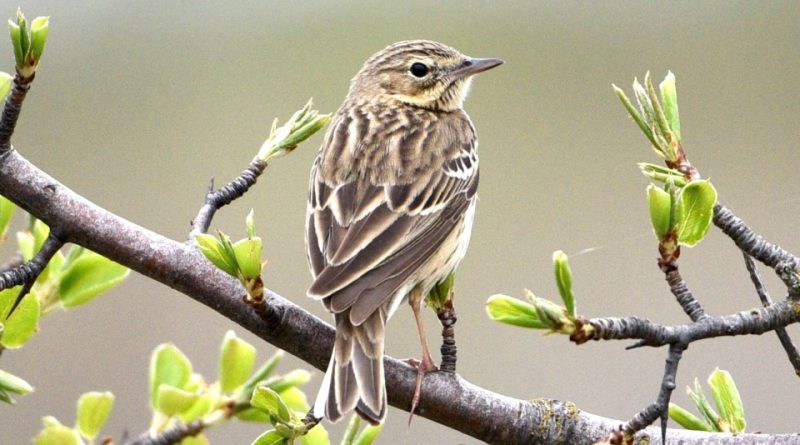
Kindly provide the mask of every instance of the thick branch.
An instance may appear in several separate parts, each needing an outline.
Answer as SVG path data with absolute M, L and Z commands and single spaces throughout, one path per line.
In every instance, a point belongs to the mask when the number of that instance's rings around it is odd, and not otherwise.
M 12 149 L 0 162 L 0 192 L 57 231 L 64 241 L 79 244 L 173 288 L 208 306 L 268 342 L 293 354 L 321 370 L 327 365 L 333 342 L 333 328 L 294 304 L 270 291 L 266 295 L 266 304 L 260 312 L 243 302 L 244 291 L 237 281 L 214 267 L 195 249 L 142 228 L 99 207 L 76 194 L 31 164 Z M 620 425 L 620 421 L 600 417 L 580 411 L 573 404 L 546 400 L 525 401 L 503 396 L 473 385 L 459 377 L 441 373 L 433 373 L 425 378 L 417 414 L 486 442 L 496 444 L 524 444 L 555 443 L 588 444 L 606 436 Z M 792 435 L 729 435 L 701 433 L 681 430 L 670 430 L 668 438 L 682 444 L 799 444 L 800 437 Z M 387 389 L 390 405 L 409 410 L 415 382 L 415 370 L 401 361 L 385 357 Z M 659 443 L 660 431 L 654 427 L 638 433 L 635 443 Z

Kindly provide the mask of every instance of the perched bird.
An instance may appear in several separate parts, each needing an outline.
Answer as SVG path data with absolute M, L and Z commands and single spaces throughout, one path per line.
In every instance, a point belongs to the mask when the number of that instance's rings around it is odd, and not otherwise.
M 370 57 L 353 79 L 345 101 L 332 120 L 312 168 L 306 226 L 306 248 L 313 280 L 307 295 L 322 302 L 325 308 L 334 314 L 336 333 L 334 351 L 313 410 L 314 416 L 335 422 L 354 409 L 370 423 L 380 423 L 387 414 L 383 364 L 385 323 L 402 302 L 409 299 L 414 310 L 423 349 L 423 360 L 418 366 L 418 383 L 415 401 L 419 396 L 419 385 L 425 372 L 436 369 L 429 352 L 419 316 L 420 303 L 429 290 L 456 268 L 467 250 L 477 201 L 478 171 L 477 142 L 474 126 L 462 108 L 473 75 L 502 64 L 503 60 L 470 58 L 439 42 L 418 40 L 395 43 Z

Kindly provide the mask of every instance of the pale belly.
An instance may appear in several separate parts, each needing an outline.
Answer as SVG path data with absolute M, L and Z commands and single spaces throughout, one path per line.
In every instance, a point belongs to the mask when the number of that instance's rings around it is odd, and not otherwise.
M 457 267 L 466 254 L 470 240 L 477 202 L 476 196 L 464 214 L 463 223 L 458 225 L 451 233 L 440 249 L 414 274 L 399 289 L 391 298 L 386 308 L 387 319 L 391 317 L 400 305 L 407 301 L 409 294 L 414 287 L 419 285 L 423 295 L 427 295 L 434 285 L 440 282 Z

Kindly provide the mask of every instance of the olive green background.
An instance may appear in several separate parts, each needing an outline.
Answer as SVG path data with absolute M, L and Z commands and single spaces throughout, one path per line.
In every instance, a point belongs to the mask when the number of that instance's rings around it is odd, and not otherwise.
M 479 76 L 466 106 L 479 132 L 481 164 L 480 202 L 470 250 L 457 278 L 459 373 L 473 383 L 513 397 L 572 400 L 583 410 L 625 420 L 655 399 L 664 365 L 665 349 L 624 350 L 623 342 L 595 342 L 577 347 L 561 337 L 499 325 L 487 319 L 483 304 L 494 292 L 520 296 L 526 286 L 541 296 L 558 298 L 551 268 L 551 252 L 561 248 L 570 255 L 579 312 L 587 316 L 642 316 L 667 324 L 687 322 L 656 266 L 656 244 L 650 230 L 644 191 L 648 181 L 637 172 L 637 161 L 659 162 L 612 92 L 611 82 L 626 88 L 649 69 L 659 81 L 669 68 L 677 74 L 684 143 L 692 162 L 717 186 L 722 201 L 769 239 L 798 252 L 798 117 L 800 113 L 800 7 L 797 2 L 412 2 L 400 4 L 311 2 L 69 1 L 21 1 L 27 16 L 51 15 L 51 32 L 42 66 L 26 102 L 13 143 L 23 155 L 79 193 L 111 211 L 169 237 L 184 240 L 211 177 L 226 182 L 244 168 L 260 146 L 275 115 L 285 119 L 312 95 L 321 111 L 334 112 L 347 92 L 349 80 L 368 56 L 395 41 L 413 38 L 436 39 L 474 56 L 504 58 L 507 64 Z M 88 390 L 112 390 L 118 398 L 106 433 L 137 435 L 148 427 L 147 376 L 149 353 L 160 342 L 174 341 L 193 361 L 196 369 L 214 380 L 219 343 L 228 328 L 256 344 L 263 359 L 274 349 L 209 309 L 166 287 L 134 274 L 126 284 L 88 306 L 44 318 L 40 332 L 24 349 L 3 353 L 0 367 L 28 379 L 37 389 L 14 407 L 0 405 L 0 444 L 28 444 L 47 413 L 71 425 L 77 396 Z M 327 320 L 327 313 L 303 295 L 309 279 L 302 240 L 308 172 L 321 138 L 317 136 L 288 157 L 273 163 L 248 196 L 222 211 L 212 226 L 242 237 L 244 215 L 253 207 L 269 260 L 266 285 Z M 688 407 L 684 386 L 720 367 L 733 373 L 745 401 L 750 431 L 797 432 L 796 409 L 800 386 L 774 334 L 694 343 L 681 361 L 674 401 Z M 682 272 L 691 289 L 711 314 L 729 313 L 759 306 L 736 247 L 713 227 L 706 241 L 681 255 Z M 406 413 L 392 409 L 380 444 L 477 443 L 472 439 L 417 417 L 408 428 Z M 400 310 L 389 326 L 387 352 L 396 357 L 420 356 L 410 311 Z M 263 427 L 232 422 L 208 433 L 214 444 L 249 444 Z M 0 69 L 13 70 L 10 45 L 0 38 Z M 785 291 L 769 271 L 763 271 L 776 299 Z M 438 321 L 428 312 L 429 338 L 438 346 Z M 0 16 L 13 16 L 17 2 L 2 0 Z M 306 391 L 313 398 L 322 373 L 316 372 Z M 282 370 L 306 365 L 288 358 Z

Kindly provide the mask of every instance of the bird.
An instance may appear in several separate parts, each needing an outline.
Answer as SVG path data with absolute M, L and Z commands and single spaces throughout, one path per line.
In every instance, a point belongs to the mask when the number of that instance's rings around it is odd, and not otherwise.
M 333 353 L 311 413 L 316 418 L 336 422 L 353 410 L 369 423 L 378 424 L 385 420 L 387 405 L 383 362 L 386 321 L 404 301 L 411 302 L 422 347 L 422 361 L 417 363 L 417 386 L 412 405 L 412 415 L 419 397 L 421 380 L 426 372 L 438 369 L 431 358 L 419 312 L 421 302 L 431 289 L 455 270 L 467 251 L 475 213 L 479 176 L 476 131 L 463 106 L 474 75 L 505 63 L 497 58 L 471 58 L 444 44 L 427 40 L 409 40 L 392 44 L 371 56 L 352 80 L 345 101 L 333 116 L 311 170 L 306 220 L 305 246 L 313 281 L 306 293 L 333 314 L 336 330 Z

